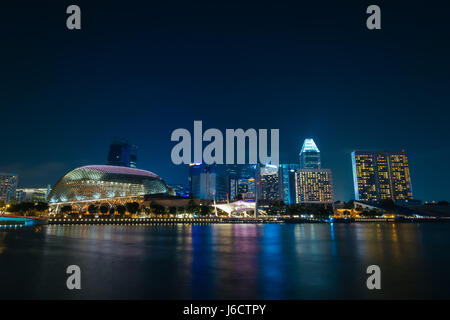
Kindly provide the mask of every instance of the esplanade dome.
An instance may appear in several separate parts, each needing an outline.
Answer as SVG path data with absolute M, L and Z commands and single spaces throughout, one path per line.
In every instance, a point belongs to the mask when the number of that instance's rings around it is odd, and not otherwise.
M 48 198 L 51 203 L 90 200 L 94 200 L 152 194 L 168 194 L 172 191 L 159 176 L 149 171 L 134 168 L 108 165 L 89 165 L 74 169 L 63 176 L 53 187 Z

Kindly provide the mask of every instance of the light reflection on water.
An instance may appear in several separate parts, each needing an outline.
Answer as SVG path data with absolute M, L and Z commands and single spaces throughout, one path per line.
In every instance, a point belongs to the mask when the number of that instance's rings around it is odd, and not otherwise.
M 0 233 L 0 298 L 150 299 L 293 299 L 450 298 L 449 279 L 450 260 L 447 248 L 450 238 L 450 224 L 323 224 L 263 225 L 247 224 L 120 226 L 48 226 L 36 231 L 27 231 Z M 66 267 L 72 264 L 80 265 L 82 272 L 82 291 L 70 291 L 66 289 Z M 382 272 L 382 291 L 366 290 L 366 267 L 372 264 L 380 265 Z

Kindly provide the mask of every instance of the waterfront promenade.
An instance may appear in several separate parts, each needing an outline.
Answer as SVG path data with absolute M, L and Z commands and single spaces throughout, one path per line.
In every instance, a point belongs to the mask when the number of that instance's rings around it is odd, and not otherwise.
M 409 223 L 436 222 L 450 222 L 450 219 L 436 218 L 407 218 L 403 217 L 391 218 L 348 218 L 344 219 L 312 218 L 271 217 L 256 218 L 248 217 L 244 218 L 230 217 L 221 217 L 217 218 L 211 217 L 183 218 L 87 218 L 51 218 L 31 217 L 9 216 L 0 216 L 0 230 L 11 229 L 18 229 L 26 227 L 34 227 L 48 224 L 51 225 L 143 225 L 166 224 L 293 224 L 326 223 Z
M 78 225 L 82 224 L 87 225 L 139 225 L 162 224 L 250 224 L 291 224 L 314 223 L 409 223 L 432 222 L 450 222 L 450 219 L 428 218 L 405 218 L 401 217 L 395 218 L 353 218 L 341 219 L 299 218 L 281 217 L 259 218 L 232 218 L 225 217 L 215 218 L 206 217 L 202 218 L 50 218 L 47 224 L 56 225 Z

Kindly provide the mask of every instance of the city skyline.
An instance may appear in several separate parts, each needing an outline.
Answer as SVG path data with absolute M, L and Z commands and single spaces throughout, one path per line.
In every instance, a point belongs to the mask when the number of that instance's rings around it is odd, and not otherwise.
M 386 27 L 376 31 L 365 29 L 365 7 L 339 3 L 321 4 L 269 4 L 262 6 L 242 4 L 237 12 L 233 4 L 222 3 L 211 6 L 181 4 L 175 9 L 165 4 L 141 4 L 124 12 L 119 4 L 82 4 L 84 23 L 82 30 L 68 31 L 65 25 L 65 6 L 48 8 L 37 3 L 29 4 L 24 12 L 21 4 L 7 4 L 9 11 L 5 23 L 13 27 L 4 34 L 8 45 L 0 54 L 3 60 L 8 62 L 3 70 L 1 104 L 6 119 L 2 124 L 4 135 L 1 143 L 0 171 L 19 174 L 19 187 L 40 187 L 55 183 L 57 179 L 75 167 L 105 163 L 105 155 L 112 140 L 119 136 L 139 146 L 139 168 L 154 170 L 169 183 L 187 183 L 188 167 L 172 165 L 170 161 L 170 133 L 177 128 L 190 128 L 194 120 L 201 120 L 207 128 L 280 128 L 280 163 L 297 163 L 299 149 L 304 138 L 313 137 L 322 152 L 322 167 L 332 169 L 337 201 L 354 198 L 350 155 L 353 150 L 407 150 L 415 198 L 426 200 L 439 200 L 448 198 L 450 173 L 445 166 L 450 154 L 447 145 L 450 135 L 446 129 L 450 100 L 448 85 L 450 46 L 448 42 L 449 26 L 439 21 L 446 21 L 445 10 L 435 6 L 421 8 L 421 24 L 410 20 L 417 10 L 395 3 L 383 4 L 383 23 Z M 38 48 L 32 53 L 24 48 L 31 46 Z M 36 21 L 32 31 L 27 21 Z
M 320 152 L 313 138 L 305 138 L 299 153 L 299 163 L 281 164 L 277 165 L 265 164 L 254 165 L 248 164 L 237 165 L 194 163 L 189 164 L 188 184 L 174 184 L 173 193 L 178 194 L 181 190 L 190 190 L 192 198 L 215 200 L 232 200 L 239 194 L 243 197 L 243 192 L 237 193 L 239 180 L 252 179 L 256 193 L 261 200 L 283 200 L 285 204 L 302 203 L 331 203 L 342 200 L 335 198 L 335 189 L 332 177 L 332 170 L 322 167 Z M 354 150 L 351 154 L 353 176 L 354 200 L 378 202 L 385 199 L 400 200 L 412 199 L 411 174 L 409 169 L 408 158 L 405 150 L 397 151 L 358 151 Z M 89 165 L 71 170 L 67 175 L 71 175 L 78 170 L 93 167 L 111 167 L 107 170 L 128 170 L 124 168 L 136 168 L 137 146 L 126 142 L 115 139 L 110 145 L 106 165 Z M 17 187 L 18 175 L 4 173 L 6 184 L 2 188 L 18 188 L 13 193 L 17 193 L 16 197 L 19 202 L 21 197 L 19 190 L 25 190 Z M 14 184 L 8 187 L 8 176 L 14 176 Z M 8 197 L 8 193 L 1 192 L 2 197 Z M 53 202 L 57 200 L 49 197 L 48 201 Z M 47 185 L 48 193 L 51 189 L 51 185 Z M 254 194 L 249 198 L 255 200 Z

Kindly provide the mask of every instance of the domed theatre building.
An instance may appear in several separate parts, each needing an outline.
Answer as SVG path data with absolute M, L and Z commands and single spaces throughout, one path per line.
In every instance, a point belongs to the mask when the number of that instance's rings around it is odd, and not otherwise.
M 90 165 L 77 168 L 69 172 L 59 179 L 52 189 L 48 197 L 50 207 L 52 212 L 56 213 L 61 206 L 70 205 L 75 209 L 82 212 L 91 204 L 99 205 L 105 203 L 111 206 L 120 204 L 124 204 L 131 201 L 142 203 L 145 195 L 174 195 L 173 190 L 167 186 L 163 179 L 154 173 L 145 170 L 127 167 L 106 165 Z

